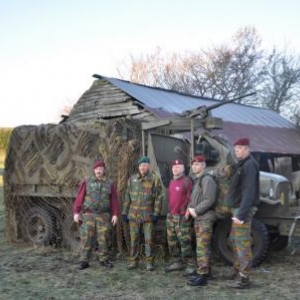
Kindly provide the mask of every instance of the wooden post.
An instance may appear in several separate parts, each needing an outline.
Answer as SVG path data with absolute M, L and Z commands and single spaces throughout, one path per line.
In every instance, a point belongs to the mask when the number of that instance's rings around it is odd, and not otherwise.
M 195 119 L 191 118 L 191 124 L 190 128 L 191 132 L 191 146 L 192 150 L 191 152 L 191 156 L 193 159 L 195 154 L 194 143 L 194 120 Z
M 145 150 L 145 132 L 146 131 L 142 130 L 142 151 L 143 155 L 146 155 Z

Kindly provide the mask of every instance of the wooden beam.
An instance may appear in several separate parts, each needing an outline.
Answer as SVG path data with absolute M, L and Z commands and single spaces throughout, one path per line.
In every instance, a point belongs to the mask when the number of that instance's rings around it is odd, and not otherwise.
M 142 125 L 142 130 L 147 130 L 156 128 L 170 125 L 171 123 L 171 121 L 169 120 L 157 120 L 159 121 L 147 122 L 143 122 Z

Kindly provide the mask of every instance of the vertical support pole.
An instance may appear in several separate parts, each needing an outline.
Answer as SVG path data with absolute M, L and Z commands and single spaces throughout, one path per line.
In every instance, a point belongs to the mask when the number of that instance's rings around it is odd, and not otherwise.
M 194 136 L 194 120 L 195 119 L 191 118 L 191 124 L 190 128 L 191 132 L 190 131 L 191 135 L 191 157 L 193 158 L 195 155 L 195 147 L 194 143 L 195 139 Z
M 146 155 L 145 150 L 145 132 L 146 131 L 142 130 L 142 151 L 143 155 Z

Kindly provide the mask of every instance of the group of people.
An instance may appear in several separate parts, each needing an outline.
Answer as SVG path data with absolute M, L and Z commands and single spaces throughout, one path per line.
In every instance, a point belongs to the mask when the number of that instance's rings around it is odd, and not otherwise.
M 173 177 L 169 184 L 168 193 L 168 212 L 166 220 L 167 237 L 170 259 L 169 263 L 165 266 L 165 272 L 183 270 L 182 275 L 187 278 L 187 284 L 194 286 L 205 286 L 212 277 L 210 265 L 210 247 L 213 231 L 213 225 L 216 219 L 215 207 L 218 191 L 218 187 L 213 177 L 205 171 L 206 165 L 205 156 L 197 155 L 192 159 L 191 164 L 193 179 L 185 174 L 185 167 L 183 161 L 178 159 L 172 162 L 172 173 Z M 228 286 L 234 288 L 248 288 L 250 284 L 249 279 L 252 261 L 251 244 L 251 222 L 256 210 L 259 199 L 259 168 L 257 163 L 250 153 L 250 143 L 248 138 L 241 138 L 234 143 L 235 154 L 237 159 L 231 179 L 227 202 L 231 209 L 232 215 L 232 223 L 230 237 L 234 254 L 234 263 L 231 272 L 227 272 L 226 279 L 235 281 L 228 282 Z M 111 227 L 117 224 L 119 211 L 116 187 L 114 183 L 105 176 L 105 163 L 101 160 L 94 164 L 94 174 L 83 181 L 80 186 L 73 208 L 74 222 L 82 222 L 82 248 L 80 262 L 78 267 L 81 271 L 89 266 L 89 260 L 97 242 L 97 254 L 101 266 L 112 269 L 113 265 L 109 258 L 108 236 Z M 129 224 L 130 240 L 130 251 L 128 269 L 134 269 L 138 267 L 139 261 L 140 232 L 143 231 L 144 237 L 146 270 L 150 271 L 154 270 L 153 240 L 154 228 L 161 214 L 163 195 L 163 191 L 160 179 L 150 168 L 150 159 L 143 155 L 138 161 L 138 172 L 129 178 L 121 212 L 122 221 Z M 193 227 L 196 238 L 196 253 L 194 253 L 192 235 Z

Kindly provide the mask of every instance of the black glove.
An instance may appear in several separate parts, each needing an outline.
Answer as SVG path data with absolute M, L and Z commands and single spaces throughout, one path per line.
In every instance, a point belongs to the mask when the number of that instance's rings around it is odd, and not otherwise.
M 150 216 L 153 223 L 156 224 L 158 221 L 158 216 L 156 215 L 152 215 Z
M 129 219 L 127 214 L 122 214 L 122 220 L 127 223 L 128 221 L 129 223 Z

